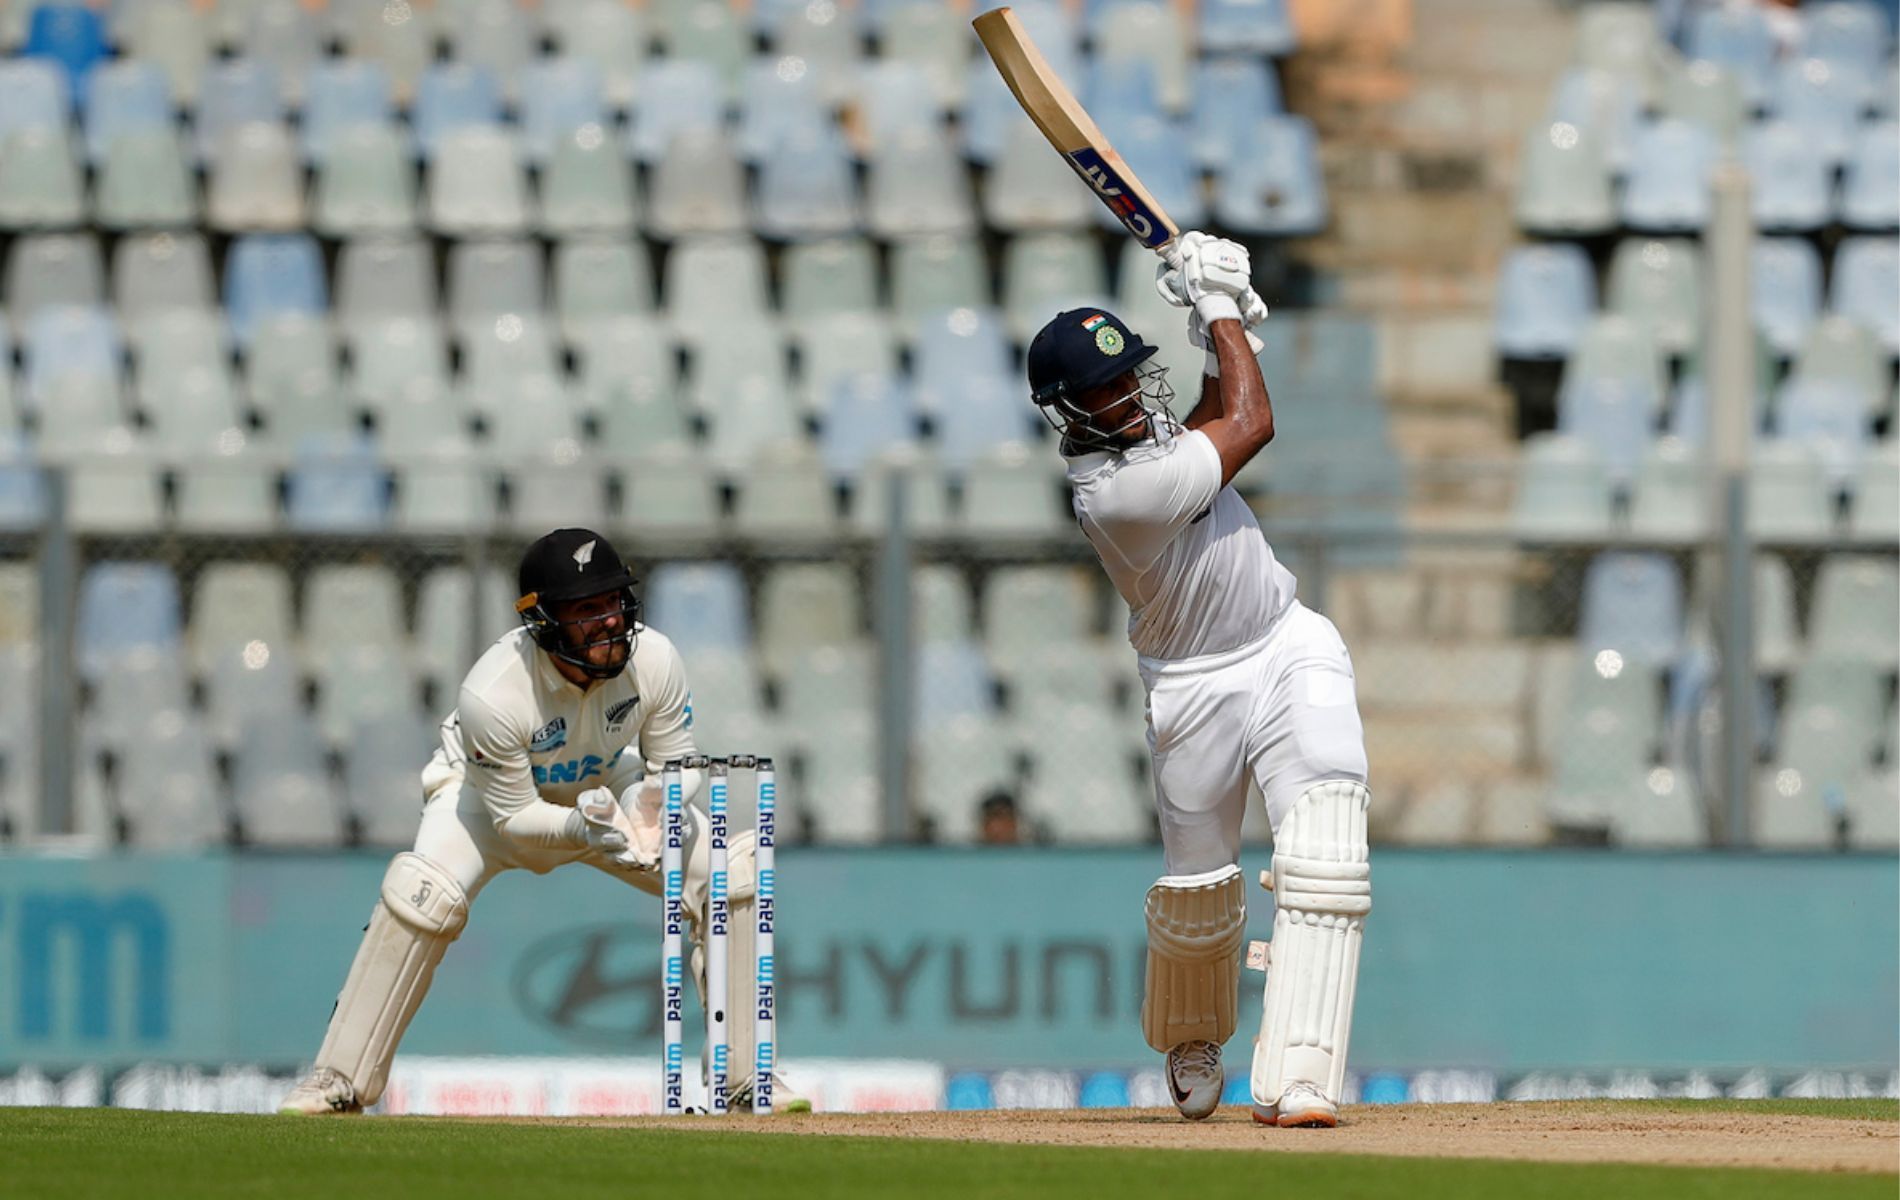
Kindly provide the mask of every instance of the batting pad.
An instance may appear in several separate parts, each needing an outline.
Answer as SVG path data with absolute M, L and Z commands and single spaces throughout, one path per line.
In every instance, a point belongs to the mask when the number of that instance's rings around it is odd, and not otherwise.
M 1141 1025 L 1150 1047 L 1162 1052 L 1190 1039 L 1225 1043 L 1237 1025 L 1237 997 L 1245 923 L 1246 888 L 1239 866 L 1229 865 L 1202 874 L 1161 877 L 1149 890 L 1146 900 L 1148 953 Z
M 1255 1104 L 1268 1107 L 1277 1104 L 1287 1085 L 1300 1080 L 1320 1086 L 1328 1100 L 1338 1105 L 1342 1091 L 1364 923 L 1371 906 L 1367 837 L 1368 789 L 1358 782 L 1331 781 L 1313 786 L 1300 797 L 1275 833 L 1272 879 L 1276 910 L 1265 991 L 1262 1027 L 1252 1063 L 1251 1088 Z
M 417 853 L 405 852 L 394 857 L 382 883 L 381 895 L 335 1008 L 314 1065 L 333 1069 L 351 1082 L 357 1101 L 366 1107 L 375 1103 L 385 1089 L 390 1064 L 404 1031 L 426 995 L 438 963 L 465 926 L 469 906 L 461 886 L 444 868 Z

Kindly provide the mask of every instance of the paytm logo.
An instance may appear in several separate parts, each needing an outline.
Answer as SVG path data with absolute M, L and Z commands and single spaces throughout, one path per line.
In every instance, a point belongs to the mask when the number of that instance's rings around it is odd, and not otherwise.
M 0 980 L 9 981 L 15 991 L 17 1036 L 24 1043 L 72 1037 L 96 1042 L 129 1036 L 141 1041 L 160 1041 L 170 1036 L 171 930 L 163 910 L 150 896 L 133 890 L 109 896 L 85 893 L 25 891 L 0 904 L 0 955 L 11 943 L 12 963 L 0 959 Z

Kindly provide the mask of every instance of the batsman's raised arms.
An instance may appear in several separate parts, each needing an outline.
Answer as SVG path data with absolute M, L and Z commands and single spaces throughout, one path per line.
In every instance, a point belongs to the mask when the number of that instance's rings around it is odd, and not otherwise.
M 1052 145 L 1126 227 L 1145 246 L 1165 256 L 1180 231 L 1137 178 L 1036 47 L 1010 8 L 1002 7 L 981 14 L 972 21 L 976 32 L 1019 104 Z

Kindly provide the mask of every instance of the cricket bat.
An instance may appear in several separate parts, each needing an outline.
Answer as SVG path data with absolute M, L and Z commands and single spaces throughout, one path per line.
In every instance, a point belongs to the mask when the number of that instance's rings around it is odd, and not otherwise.
M 1011 9 L 1003 6 L 976 16 L 972 25 L 997 68 L 1024 111 L 1052 145 L 1139 242 L 1165 258 L 1180 230 L 1152 197 L 1036 47 Z

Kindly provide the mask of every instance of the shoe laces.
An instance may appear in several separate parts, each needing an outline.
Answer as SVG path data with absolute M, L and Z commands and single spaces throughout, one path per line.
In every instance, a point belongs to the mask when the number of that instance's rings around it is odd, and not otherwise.
M 1178 1067 L 1185 1068 L 1187 1073 L 1198 1073 L 1207 1077 L 1213 1077 L 1219 1073 L 1221 1066 L 1221 1055 L 1219 1046 L 1209 1041 L 1196 1041 L 1176 1050 L 1176 1062 Z

